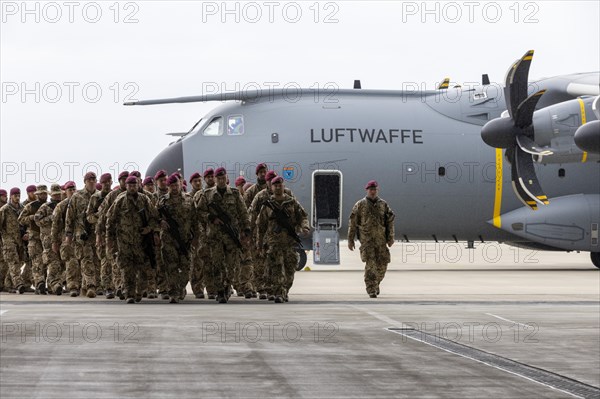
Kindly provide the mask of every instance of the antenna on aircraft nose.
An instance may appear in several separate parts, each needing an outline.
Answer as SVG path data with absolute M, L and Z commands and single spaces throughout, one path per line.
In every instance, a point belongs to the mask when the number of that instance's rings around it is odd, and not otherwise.
M 360 80 L 354 80 L 354 83 L 353 88 L 356 89 L 361 89 L 361 84 Z

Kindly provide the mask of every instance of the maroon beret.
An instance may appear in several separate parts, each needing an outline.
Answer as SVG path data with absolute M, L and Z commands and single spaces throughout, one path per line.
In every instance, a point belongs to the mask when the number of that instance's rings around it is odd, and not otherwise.
M 161 179 L 162 178 L 167 177 L 167 172 L 164 170 L 160 170 L 158 171 L 157 171 L 154 177 L 155 180 Z
M 125 178 L 129 177 L 129 172 L 127 171 L 122 171 L 118 176 L 118 180 L 127 179 Z
M 35 185 L 30 185 L 26 187 L 26 191 L 27 193 L 34 192 L 37 190 Z M 20 194 L 20 191 L 19 192 Z
M 205 170 L 203 174 L 203 177 L 208 177 L 206 176 L 214 175 L 214 170 L 211 168 L 209 168 Z
M 66 190 L 70 188 L 75 188 L 76 186 L 75 182 L 71 181 L 67 181 L 63 186 L 63 190 Z
M 96 189 L 99 190 L 103 189 L 102 188 L 102 184 L 101 183 L 97 183 L 96 185 Z
M 201 178 L 203 177 L 199 174 L 201 173 L 196 172 L 191 175 L 189 180 L 190 180 L 191 183 L 194 179 Z
M 373 188 L 377 188 L 378 186 L 378 185 L 377 181 L 373 180 L 371 180 L 366 184 L 365 189 Z
M 154 184 L 154 178 L 150 176 L 147 176 L 143 181 L 143 185 L 150 185 Z
M 226 170 L 224 167 L 220 167 L 216 169 L 214 173 L 215 173 L 215 177 L 228 174 L 227 173 Z
M 11 196 L 16 194 L 20 194 L 21 192 L 19 188 L 17 187 L 13 187 L 15 188 L 11 188 L 10 193 Z
M 130 176 L 134 176 L 138 178 L 141 178 L 141 173 L 138 171 L 133 171 L 129 173 Z
M 243 189 L 246 190 L 252 186 L 253 186 L 253 183 L 249 182 L 248 182 L 244 184 Z
M 101 175 L 100 179 L 100 183 L 106 183 L 112 180 L 112 175 L 109 173 L 105 173 Z
M 3 189 L 0 189 L 0 196 L 7 196 L 7 191 Z
M 265 177 L 266 181 L 270 181 L 274 179 L 277 175 L 277 173 L 273 170 L 269 170 L 266 175 Z
M 130 175 L 126 180 L 126 184 L 136 184 L 138 181 L 136 176 L 134 176 Z
M 256 173 L 258 176 L 259 171 L 263 169 L 267 169 L 267 167 L 266 163 L 261 163 L 257 165 L 256 169 Z
M 84 176 L 84 181 L 90 179 L 96 179 L 97 177 L 95 173 L 90 171 L 91 172 L 87 172 Z
M 173 174 L 168 178 L 167 183 L 169 185 L 175 184 L 179 182 L 179 179 L 177 174 Z
M 239 176 L 235 181 L 235 185 L 236 187 L 242 185 L 244 185 L 246 182 L 245 178 L 243 176 Z
M 284 182 L 284 181 L 283 177 L 279 176 L 275 176 L 271 181 L 271 184 L 280 184 Z

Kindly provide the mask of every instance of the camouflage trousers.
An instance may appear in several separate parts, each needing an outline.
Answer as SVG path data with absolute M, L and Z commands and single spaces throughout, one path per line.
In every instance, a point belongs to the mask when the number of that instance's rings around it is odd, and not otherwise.
M 96 240 L 95 234 L 91 234 L 86 241 L 78 240 L 80 247 L 80 252 L 79 256 L 81 277 L 82 283 L 82 288 L 95 290 L 98 287 L 100 274 L 100 263 L 98 258 L 96 255 L 96 250 L 95 246 Z
M 13 287 L 18 288 L 24 285 L 23 280 L 21 274 L 21 267 L 25 259 L 24 252 L 24 248 L 21 243 L 16 243 L 11 240 L 3 240 L 3 256 L 5 261 L 8 265 L 8 268 Z
M 120 246 L 116 258 L 116 263 L 121 273 L 122 289 L 126 298 L 141 298 L 143 290 L 147 287 L 147 271 L 150 267 L 145 255 L 142 251 L 140 247 L 124 246 Z
M 28 249 L 24 248 L 25 258 L 25 265 L 21 273 L 21 277 L 23 284 L 27 287 L 29 287 L 33 285 L 33 268 L 31 260 L 29 258 L 28 253 Z
M 240 258 L 240 249 L 232 242 L 230 238 L 219 234 L 209 238 L 210 248 L 210 257 L 205 262 L 205 279 L 208 292 L 228 292 L 233 282 L 235 272 L 239 266 Z
M 60 247 L 58 255 L 51 249 L 48 256 L 48 278 L 47 276 L 48 287 L 54 291 L 65 282 L 66 264 L 74 262 L 77 263 L 72 245 L 68 245 L 63 242 Z
M 295 272 L 299 257 L 297 252 L 294 247 L 287 245 L 274 245 L 269 247 L 266 256 L 266 270 L 267 278 L 271 285 L 269 292 L 271 295 L 286 297 L 293 284 Z
M 100 271 L 99 275 L 101 287 L 107 291 L 114 291 L 115 288 L 113 279 L 112 264 L 108 259 L 105 242 L 100 245 L 97 245 L 96 250 L 99 261 L 100 267 Z
M 28 242 L 28 252 L 30 260 L 31 260 L 34 286 L 37 287 L 41 284 L 45 284 L 47 271 L 47 266 L 43 260 L 43 248 L 41 240 L 37 239 L 30 239 Z
M 168 294 L 172 297 L 180 297 L 186 288 L 190 274 L 190 258 L 189 253 L 181 254 L 174 243 L 165 239 L 162 241 L 161 254 L 163 262 L 166 280 L 167 290 Z
M 384 244 L 379 246 L 361 245 L 360 250 L 361 256 L 361 260 L 366 263 L 365 270 L 364 279 L 367 293 L 374 293 L 379 294 L 379 286 L 384 277 L 387 270 L 387 266 L 390 261 L 390 255 L 389 250 Z
M 154 273 L 155 278 L 154 279 L 156 288 L 158 289 L 159 293 L 167 293 L 169 289 L 167 279 L 166 272 L 161 253 L 161 248 L 155 246 L 156 262 L 156 269 Z
M 116 255 L 113 251 L 109 251 L 107 247 L 105 250 L 105 256 L 106 266 L 104 270 L 107 276 L 101 278 L 111 279 L 112 283 L 109 285 L 117 289 L 122 288 L 122 274 L 120 269 L 117 264 L 116 259 Z M 102 268 L 101 271 L 102 274 Z
M 0 291 L 9 290 L 13 288 L 12 283 L 12 279 L 10 278 L 9 265 L 4 259 L 3 251 L 2 247 L 2 243 L 0 241 Z
M 192 248 L 192 255 L 190 273 L 190 281 L 192 290 L 195 295 L 198 294 L 204 293 L 204 289 L 206 285 L 204 275 L 205 260 L 210 256 L 210 252 L 208 248 L 205 243 L 201 243 L 197 248 Z
M 82 255 L 82 249 L 80 244 L 76 240 L 70 244 L 63 243 L 61 246 L 61 258 L 63 251 L 63 246 L 67 247 L 66 251 L 70 256 L 72 253 L 72 258 L 68 259 L 63 257 L 65 261 L 66 267 L 66 272 L 67 290 L 79 290 L 82 288 L 86 288 L 82 284 L 82 277 L 80 264 L 79 260 Z
M 269 276 L 267 272 L 266 265 L 266 259 L 264 254 L 262 255 L 258 253 L 258 251 L 254 250 L 252 256 L 252 261 L 253 275 L 252 284 L 255 290 L 260 294 L 265 294 L 270 293 L 271 289 L 271 284 L 269 280 Z
M 234 286 L 238 293 L 250 293 L 254 292 L 253 279 L 253 268 L 251 252 L 248 248 L 244 248 L 241 252 L 241 256 L 239 266 L 236 271 L 234 282 Z

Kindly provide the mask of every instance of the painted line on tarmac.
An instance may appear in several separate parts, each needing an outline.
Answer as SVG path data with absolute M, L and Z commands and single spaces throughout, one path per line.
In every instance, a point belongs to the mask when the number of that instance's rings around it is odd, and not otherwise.
M 442 350 L 446 352 L 454 354 L 517 376 L 564 393 L 577 398 L 595 398 L 600 396 L 600 388 L 583 383 L 565 376 L 519 362 L 450 340 L 412 328 L 387 328 L 387 329 L 387 330 L 416 341 L 424 343 Z
M 7 312 L 9 311 L 7 310 L 0 310 L 0 315 L 2 315 L 6 313 Z
M 378 313 L 369 309 L 353 305 L 347 305 L 350 307 L 359 310 L 372 316 L 373 317 L 378 319 L 393 326 L 403 328 L 401 327 L 405 327 L 404 323 L 400 322 L 398 322 L 384 315 Z
M 532 326 L 530 325 L 524 324 L 508 319 L 502 317 L 494 314 L 488 313 L 484 313 L 487 315 L 497 318 L 501 320 L 506 321 L 510 323 L 515 324 L 522 326 L 526 328 L 530 328 Z

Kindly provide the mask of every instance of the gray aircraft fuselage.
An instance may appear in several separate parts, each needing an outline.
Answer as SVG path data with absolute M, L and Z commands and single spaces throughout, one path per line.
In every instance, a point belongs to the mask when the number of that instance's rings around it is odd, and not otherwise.
M 499 117 L 506 107 L 500 90 L 483 95 L 484 87 L 471 90 L 453 89 L 442 91 L 408 93 L 391 91 L 343 90 L 329 96 L 307 91 L 291 93 L 289 97 L 278 96 L 224 103 L 205 116 L 195 129 L 165 150 L 149 167 L 150 174 L 161 168 L 173 170 L 180 158 L 184 177 L 211 167 L 224 166 L 227 170 L 231 181 L 241 174 L 254 183 L 256 163 L 263 162 L 286 178 L 286 184 L 311 216 L 312 172 L 316 170 L 339 170 L 343 176 L 342 236 L 346 235 L 348 217 L 355 202 L 365 195 L 364 184 L 373 178 L 380 183 L 380 196 L 388 202 L 396 214 L 396 239 L 421 240 L 527 242 L 531 241 L 502 228 L 502 215 L 524 207 L 512 191 L 510 167 L 501 150 L 489 147 L 481 139 L 481 127 L 489 120 Z M 600 166 L 595 159 L 582 158 L 582 162 L 536 165 L 537 175 L 551 202 L 545 208 L 552 209 L 554 198 L 586 193 L 597 199 L 600 193 Z M 242 114 L 244 121 L 243 134 L 228 135 L 227 117 Z M 220 136 L 203 136 L 203 129 L 217 116 L 225 118 Z M 596 216 L 584 216 L 581 228 L 589 230 L 589 222 L 599 223 Z M 571 249 L 591 250 L 576 245 Z

